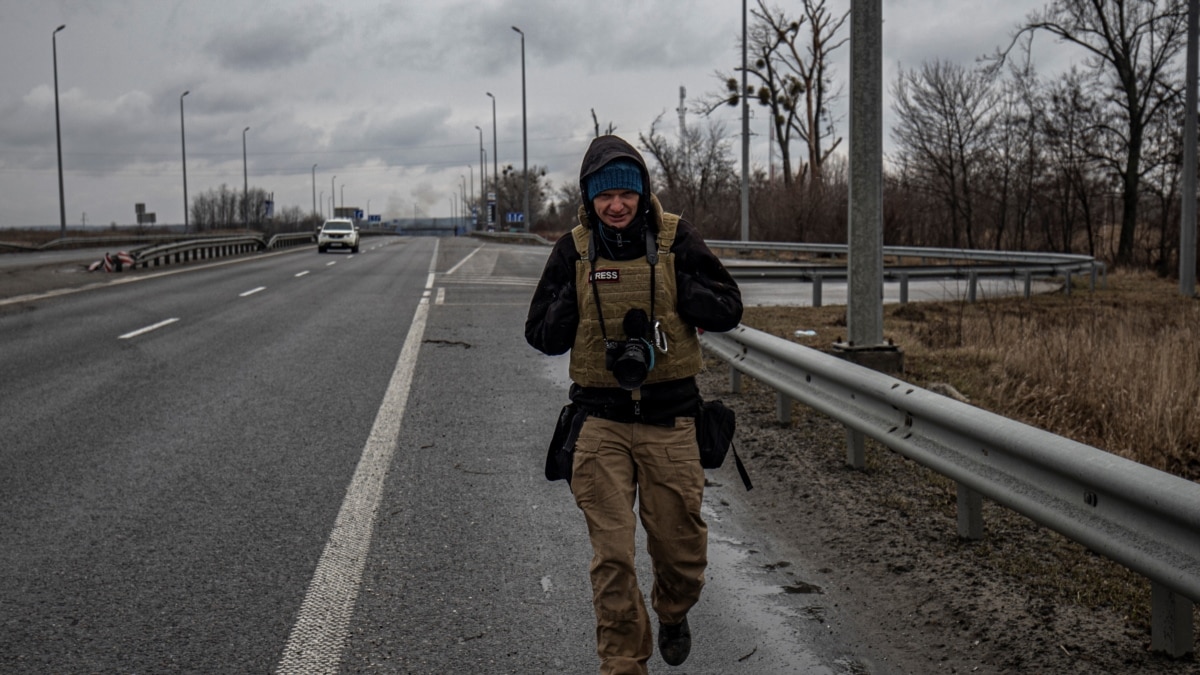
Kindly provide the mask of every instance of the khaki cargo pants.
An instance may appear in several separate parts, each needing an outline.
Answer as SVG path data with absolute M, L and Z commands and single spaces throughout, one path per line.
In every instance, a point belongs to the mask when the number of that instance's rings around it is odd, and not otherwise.
M 637 582 L 635 567 L 635 498 L 645 532 L 654 575 L 651 604 L 661 623 L 679 623 L 700 597 L 707 560 L 707 528 L 700 511 L 705 477 L 700 465 L 693 417 L 678 417 L 673 428 L 607 420 L 590 417 L 583 423 L 576 446 L 571 487 L 577 504 L 585 516 L 594 553 L 589 569 L 596 617 L 597 649 L 603 675 L 645 675 L 653 649 L 653 629 Z

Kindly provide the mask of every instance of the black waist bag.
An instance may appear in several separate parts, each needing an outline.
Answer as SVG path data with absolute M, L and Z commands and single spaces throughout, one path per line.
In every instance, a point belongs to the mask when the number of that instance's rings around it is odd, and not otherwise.
M 545 476 L 549 481 L 566 480 L 570 484 L 575 446 L 582 425 L 587 416 L 572 402 L 564 406 L 560 412 L 550 444 L 547 451 L 545 466 Z
M 733 410 L 727 407 L 719 400 L 704 401 L 696 421 L 696 430 L 701 464 L 704 469 L 716 469 L 721 467 L 731 447 L 736 427 L 736 416 Z M 752 483 L 742 462 L 733 447 L 735 463 L 740 476 L 747 490 L 752 489 Z

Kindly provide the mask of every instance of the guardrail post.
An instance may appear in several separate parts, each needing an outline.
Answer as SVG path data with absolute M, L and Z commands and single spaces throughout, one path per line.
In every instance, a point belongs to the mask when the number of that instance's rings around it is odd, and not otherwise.
M 730 371 L 729 384 L 731 393 L 741 393 L 741 387 L 742 373 L 736 368 L 730 365 Z
M 909 280 L 908 274 L 906 272 L 899 275 L 899 283 L 900 287 L 899 294 L 899 300 L 900 304 L 908 304 Z
M 1024 282 L 1024 298 L 1027 299 L 1031 298 L 1032 282 L 1032 273 L 1027 270 L 1023 272 Z
M 1193 651 L 1193 604 L 1190 600 L 1151 580 L 1152 608 L 1152 631 L 1151 650 L 1165 653 L 1172 658 L 1179 658 Z
M 968 303 L 973 304 L 976 302 L 977 287 L 978 277 L 976 272 L 972 271 L 968 273 L 968 284 L 967 299 Z
M 822 306 L 822 275 L 814 275 L 812 279 L 812 307 L 817 308 Z
M 847 427 L 847 437 L 846 441 L 847 449 L 846 462 L 848 466 L 857 469 L 861 469 L 865 468 L 865 436 L 863 433 Z
M 972 540 L 981 540 L 983 536 L 982 498 L 981 494 L 960 482 L 957 482 L 957 528 L 959 537 Z
M 1064 291 L 1067 296 L 1071 296 L 1072 292 L 1072 270 L 1065 270 L 1065 276 Z
M 791 420 L 792 399 L 781 392 L 777 392 L 776 397 L 776 417 L 778 422 L 782 424 L 790 424 Z

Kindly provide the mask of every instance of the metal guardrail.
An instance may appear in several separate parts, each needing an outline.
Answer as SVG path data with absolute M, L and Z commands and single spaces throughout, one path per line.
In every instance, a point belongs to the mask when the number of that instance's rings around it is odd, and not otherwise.
M 1071 293 L 1073 275 L 1087 275 L 1090 289 L 1094 290 L 1098 281 L 1105 283 L 1106 265 L 1090 256 L 1074 254 L 896 246 L 884 246 L 883 255 L 897 260 L 914 259 L 921 261 L 919 265 L 894 264 L 885 266 L 882 277 L 885 282 L 899 283 L 900 303 L 907 303 L 909 280 L 913 278 L 951 278 L 967 280 L 967 300 L 972 303 L 976 300 L 978 280 L 982 278 L 1023 278 L 1025 298 L 1031 296 L 1034 278 L 1065 277 L 1064 293 Z M 727 270 L 737 279 L 797 279 L 812 282 L 812 306 L 820 307 L 824 280 L 844 280 L 849 276 L 845 265 L 777 262 L 749 262 L 741 260 L 736 264 L 727 264 Z M 825 257 L 848 256 L 848 247 L 843 244 L 776 242 L 750 242 L 727 240 L 707 240 L 708 248 L 741 252 L 758 251 L 804 253 Z M 469 235 L 503 241 L 518 241 L 548 245 L 553 243 L 535 234 L 474 231 Z M 926 264 L 930 260 L 947 261 L 939 265 Z M 954 264 L 961 261 L 969 261 L 974 264 Z
M 1023 278 L 1025 298 L 1031 295 L 1033 278 L 1065 277 L 1064 292 L 1071 293 L 1073 276 L 1084 275 L 1089 278 L 1089 287 L 1094 290 L 1099 279 L 1103 285 L 1106 274 L 1106 264 L 1089 256 L 1073 254 L 888 246 L 884 246 L 882 255 L 901 261 L 907 258 L 920 260 L 923 264 L 915 265 L 893 264 L 885 266 L 882 277 L 885 282 L 898 282 L 900 287 L 900 303 L 907 303 L 909 280 L 913 278 L 942 278 L 965 279 L 967 283 L 967 301 L 975 302 L 978 282 L 982 278 Z M 741 261 L 726 266 L 736 279 L 796 279 L 812 282 L 812 306 L 821 307 L 822 285 L 825 280 L 844 280 L 849 276 L 845 265 L 804 263 L 750 262 Z M 847 256 L 847 245 L 830 244 L 712 240 L 707 242 L 710 249 L 804 253 L 825 257 Z M 938 265 L 926 264 L 929 260 L 947 261 Z M 954 264 L 969 260 L 972 264 Z
M 133 267 L 155 267 L 166 264 L 208 259 L 249 252 L 263 250 L 266 245 L 261 234 L 248 234 L 224 237 L 197 239 L 156 244 L 135 248 L 129 251 L 133 258 Z
M 152 244 L 129 251 L 133 258 L 133 267 L 155 267 L 166 264 L 215 258 L 252 252 L 313 243 L 316 235 L 310 232 L 295 232 L 272 235 L 268 240 L 263 234 L 250 234 L 203 238 Z
M 1103 451 L 988 412 L 828 354 L 741 325 L 727 334 L 703 333 L 700 343 L 731 365 L 733 390 L 739 390 L 741 372 L 775 389 L 778 396 L 800 401 L 958 483 L 958 530 L 961 537 L 982 538 L 982 498 L 988 498 L 1070 538 L 1150 579 L 1152 587 L 1152 648 L 1177 657 L 1193 651 L 1192 602 L 1200 600 L 1200 485 Z
M 549 241 L 537 234 L 526 232 L 502 232 L 470 231 L 469 235 L 478 238 L 512 242 L 537 244 L 544 245 L 553 245 L 554 242 Z
M 987 262 L 1013 263 L 1054 266 L 1091 263 L 1095 258 L 1086 255 L 1060 253 L 1026 252 L 949 248 L 936 248 L 901 246 L 884 246 L 882 250 L 884 256 L 947 260 L 973 260 Z M 707 245 L 712 248 L 747 250 L 802 252 L 828 256 L 839 255 L 845 257 L 848 253 L 848 247 L 844 244 L 801 243 L 787 242 L 747 242 L 732 240 L 706 240 Z

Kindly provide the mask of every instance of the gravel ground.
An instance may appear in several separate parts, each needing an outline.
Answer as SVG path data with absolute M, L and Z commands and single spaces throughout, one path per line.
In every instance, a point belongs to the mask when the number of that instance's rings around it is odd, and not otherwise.
M 888 673 L 1172 673 L 1200 673 L 1196 659 L 1173 660 L 1149 651 L 1149 628 L 1127 618 L 1129 609 L 1106 607 L 1089 608 L 1072 600 L 1085 579 L 1097 577 L 1144 584 L 1147 599 L 1150 586 L 1117 566 L 1014 513 L 985 501 L 985 538 L 980 541 L 960 540 L 956 528 L 954 484 L 877 444 L 868 441 L 866 470 L 846 467 L 844 427 L 800 404 L 794 404 L 790 426 L 776 422 L 774 392 L 747 377 L 739 394 L 729 393 L 727 365 L 710 358 L 710 369 L 701 376 L 701 388 L 708 398 L 720 398 L 738 413 L 736 444 L 756 487 L 745 496 L 774 537 L 791 542 L 805 552 L 804 568 L 820 570 L 821 577 L 851 599 L 840 615 L 855 617 L 855 630 L 888 657 Z M 719 480 L 737 485 L 736 471 L 723 466 Z

